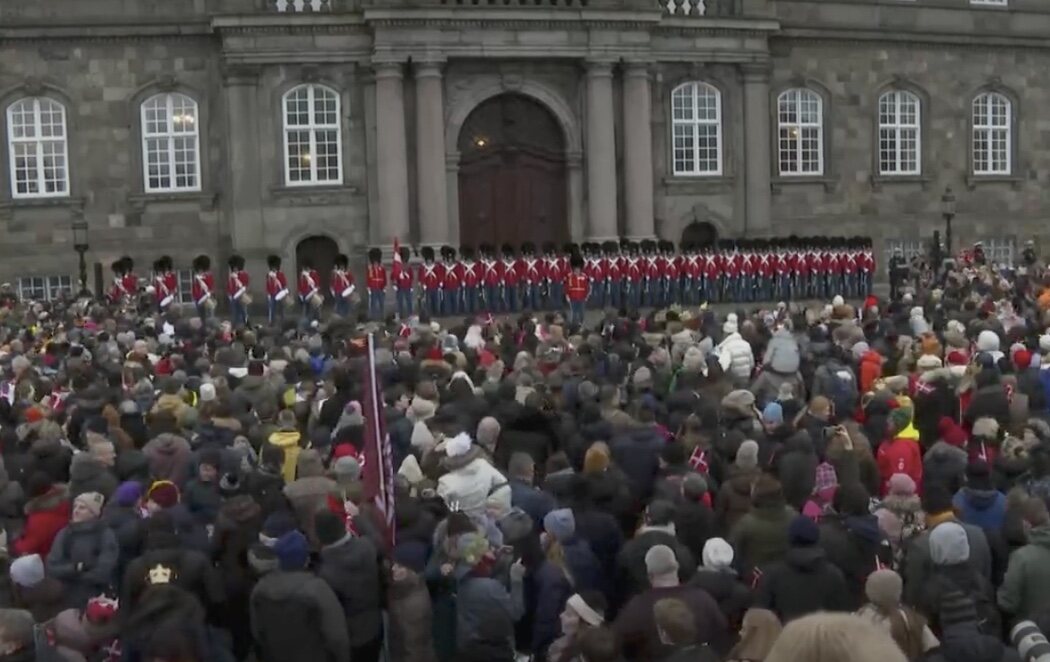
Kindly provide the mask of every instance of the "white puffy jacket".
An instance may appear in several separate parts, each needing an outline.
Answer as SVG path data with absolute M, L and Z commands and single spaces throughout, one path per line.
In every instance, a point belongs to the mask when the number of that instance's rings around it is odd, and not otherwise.
M 749 343 L 743 339 L 739 333 L 732 333 L 723 339 L 721 343 L 715 348 L 715 352 L 719 359 L 720 364 L 723 370 L 739 380 L 750 380 L 755 364 L 753 352 Z
M 451 507 L 455 506 L 470 516 L 479 518 L 484 516 L 486 503 L 489 496 L 503 490 L 510 490 L 507 479 L 485 459 L 475 455 L 474 459 L 442 476 L 438 481 L 437 494 Z

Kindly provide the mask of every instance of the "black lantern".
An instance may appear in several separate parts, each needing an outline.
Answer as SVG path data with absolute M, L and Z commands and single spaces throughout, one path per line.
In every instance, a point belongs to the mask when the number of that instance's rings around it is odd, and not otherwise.
M 79 286 L 77 296 L 81 298 L 85 297 L 90 298 L 91 294 L 87 287 L 87 273 L 85 255 L 89 248 L 88 235 L 88 224 L 81 214 L 77 214 L 72 221 L 72 227 L 73 245 L 75 250 L 78 254 L 79 261 L 78 266 L 78 278 Z
M 945 222 L 945 251 L 949 259 L 952 255 L 952 221 L 956 214 L 956 199 L 950 187 L 947 187 L 941 198 L 941 212 Z

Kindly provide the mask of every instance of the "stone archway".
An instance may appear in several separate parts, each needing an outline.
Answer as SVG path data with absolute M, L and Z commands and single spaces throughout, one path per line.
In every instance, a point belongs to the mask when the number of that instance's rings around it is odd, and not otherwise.
M 491 244 L 495 246 L 507 243 L 517 246 L 526 241 L 534 242 L 537 247 L 548 241 L 561 244 L 570 236 L 567 206 L 567 181 L 566 140 L 558 120 L 550 110 L 537 100 L 521 94 L 505 93 L 490 98 L 478 105 L 463 122 L 456 142 L 460 160 L 458 175 L 459 209 L 459 240 L 461 245 Z
M 681 236 L 680 245 L 685 246 L 698 247 L 711 246 L 718 240 L 718 231 L 714 224 L 707 222 L 694 221 L 685 227 Z
M 321 282 L 320 284 L 322 295 L 326 296 L 329 289 L 329 278 L 333 268 L 336 255 L 339 253 L 339 247 L 335 240 L 326 235 L 312 235 L 304 238 L 297 243 L 295 251 L 296 265 L 296 275 L 307 260 L 319 274 Z

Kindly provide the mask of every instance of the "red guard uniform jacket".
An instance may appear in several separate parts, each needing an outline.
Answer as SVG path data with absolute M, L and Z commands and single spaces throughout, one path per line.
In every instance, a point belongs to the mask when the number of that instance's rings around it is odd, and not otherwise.
M 407 265 L 395 262 L 391 269 L 391 278 L 396 288 L 400 290 L 406 290 L 413 288 L 414 278 L 411 268 Z
M 644 268 L 640 259 L 632 257 L 627 259 L 625 275 L 627 280 L 633 283 L 637 283 L 641 282 L 643 278 Z
M 503 268 L 502 270 L 503 282 L 504 286 L 510 287 L 515 286 L 520 282 L 521 277 L 521 273 L 519 269 L 519 262 L 512 259 L 505 259 L 502 263 Z
M 214 289 L 214 275 L 209 271 L 205 272 L 195 273 L 192 284 L 191 291 L 194 301 L 198 305 L 202 305 L 213 295 Z
M 154 295 L 155 299 L 159 306 L 163 307 L 167 307 L 174 299 L 175 290 L 169 286 L 168 274 L 160 273 L 153 276 Z
M 230 272 L 227 281 L 227 296 L 238 301 L 247 291 L 250 281 L 249 275 L 246 271 Z
M 875 268 L 875 262 L 872 252 L 866 251 L 861 254 L 859 260 L 859 264 L 861 272 L 868 273 L 873 273 Z
M 129 273 L 122 277 L 123 286 L 129 296 L 135 296 L 138 289 L 138 277 L 133 273 Z
M 523 272 L 522 274 L 523 282 L 533 285 L 538 285 L 542 283 L 546 277 L 544 267 L 543 261 L 533 258 L 522 260 Z
M 444 266 L 436 263 L 424 263 L 419 266 L 418 280 L 424 290 L 435 290 L 440 287 L 444 279 Z
M 582 273 L 575 273 L 571 272 L 567 277 L 565 283 L 566 293 L 570 301 L 577 302 L 585 301 L 589 294 L 590 285 L 588 276 Z
M 487 260 L 483 262 L 483 277 L 485 285 L 494 287 L 500 285 L 504 279 L 504 264 L 496 260 Z
M 366 275 L 366 285 L 369 290 L 385 290 L 387 283 L 387 275 L 385 267 L 381 264 L 375 263 L 370 263 L 367 268 Z
M 354 283 L 353 277 L 348 271 L 334 270 L 331 275 L 330 280 L 330 291 L 333 297 L 340 298 L 345 298 L 352 294 L 350 288 Z
M 288 292 L 287 279 L 284 273 L 278 270 L 268 272 L 267 279 L 267 293 L 268 297 L 278 300 L 282 300 L 286 297 Z
M 482 280 L 482 265 L 473 261 L 460 263 L 461 271 L 461 280 L 464 287 L 473 289 L 478 287 Z
M 460 263 L 456 262 L 451 264 L 446 264 L 444 269 L 442 282 L 441 285 L 444 290 L 449 290 L 458 289 L 462 283 L 462 279 Z
M 298 280 L 298 293 L 301 301 L 307 301 L 312 295 L 320 292 L 320 277 L 316 270 L 312 269 L 305 273 L 300 273 Z

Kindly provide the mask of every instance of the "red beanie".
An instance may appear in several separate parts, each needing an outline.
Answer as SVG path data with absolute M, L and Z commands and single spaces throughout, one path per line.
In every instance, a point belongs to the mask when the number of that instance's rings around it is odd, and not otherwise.
M 178 504 L 180 495 L 178 488 L 174 483 L 165 480 L 154 482 L 147 494 L 147 500 L 155 503 L 159 506 L 164 509 L 170 508 Z
M 967 365 L 968 359 L 965 353 L 959 350 L 954 350 L 949 352 L 946 358 L 947 365 L 963 366 Z
M 31 407 L 26 409 L 24 413 L 25 422 L 29 424 L 38 423 L 44 419 L 44 414 L 41 408 L 37 407 Z
M 967 436 L 966 431 L 948 416 L 944 416 L 939 420 L 937 429 L 939 435 L 942 440 L 951 445 L 958 448 L 964 448 L 967 441 Z
M 1031 352 L 1025 349 L 1021 349 L 1013 354 L 1013 361 L 1016 367 L 1021 370 L 1026 369 L 1030 366 L 1032 356 Z

